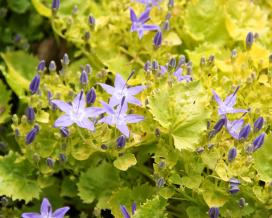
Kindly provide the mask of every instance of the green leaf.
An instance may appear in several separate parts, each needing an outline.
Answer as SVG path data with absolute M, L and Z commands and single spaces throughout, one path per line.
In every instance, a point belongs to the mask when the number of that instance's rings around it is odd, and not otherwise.
M 132 217 L 139 218 L 155 217 L 158 218 L 166 218 L 167 216 L 166 212 L 165 212 L 167 204 L 167 200 L 158 196 L 157 196 L 152 199 L 153 200 L 148 200 L 142 205 L 138 208 L 137 209 L 135 215 Z
M 113 164 L 116 168 L 120 170 L 125 171 L 130 167 L 136 165 L 137 161 L 134 155 L 135 154 L 128 153 L 126 154 L 125 154 L 117 158 L 113 163 Z
M 78 192 L 79 197 L 83 200 L 84 203 L 91 203 L 96 199 L 97 199 L 108 196 L 112 193 L 111 192 L 119 186 L 119 177 L 118 170 L 116 169 L 111 165 L 105 162 L 104 162 L 97 166 L 91 166 L 87 171 L 87 172 L 81 174 L 79 181 L 77 184 L 79 193 Z
M 11 93 L 10 91 L 6 89 L 6 87 L 2 81 L 0 79 L 0 91 L 1 89 L 0 96 L 0 124 L 3 123 L 9 118 L 10 114 L 10 110 L 11 106 L 7 103 L 11 100 Z
M 201 137 L 201 135 L 206 129 L 206 122 L 208 114 L 205 110 L 205 106 L 207 99 L 203 89 L 199 82 L 192 82 L 190 83 L 178 83 L 174 85 L 171 88 L 167 87 L 161 89 L 156 92 L 153 96 L 149 97 L 149 102 L 150 110 L 154 117 L 163 127 L 167 129 L 174 139 L 175 148 L 179 149 L 196 150 L 194 145 L 198 143 Z
M 39 14 L 46 17 L 50 17 L 52 13 L 51 14 L 51 10 L 40 2 L 40 0 L 31 0 L 33 5 Z
M 25 95 L 25 91 L 29 90 L 29 85 L 35 74 L 37 63 L 38 65 L 38 59 L 22 51 L 18 51 L 14 52 L 0 53 L 5 62 L 8 68 L 8 72 L 3 72 L 4 75 L 9 85 L 17 95 L 19 98 L 23 98 Z
M 25 13 L 30 6 L 30 1 L 28 0 L 9 0 L 8 2 L 7 0 L 8 6 L 12 11 L 13 11 L 20 14 Z
M 27 202 L 31 201 L 34 198 L 38 198 L 41 191 L 36 180 L 31 179 L 33 168 L 27 160 L 23 160 L 17 161 L 19 155 L 15 153 L 11 152 L 6 156 L 1 156 L 0 159 L 0 195 L 5 195 L 12 198 L 14 200 L 24 200 Z
M 207 213 L 202 209 L 204 208 L 193 206 L 191 206 L 187 208 L 186 211 L 187 214 L 189 218 L 202 218 L 207 216 Z
M 271 168 L 272 164 L 272 134 L 266 136 L 265 141 L 262 147 L 253 153 L 255 167 L 258 172 L 259 175 L 261 180 L 269 182 L 272 180 L 272 172 Z

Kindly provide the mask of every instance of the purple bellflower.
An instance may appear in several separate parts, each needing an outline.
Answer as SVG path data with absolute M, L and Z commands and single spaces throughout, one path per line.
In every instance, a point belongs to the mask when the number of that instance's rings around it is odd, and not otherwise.
M 52 103 L 56 105 L 59 109 L 66 113 L 67 114 L 63 115 L 56 120 L 54 126 L 57 127 L 67 127 L 75 123 L 81 128 L 85 128 L 92 131 L 94 130 L 94 123 L 87 118 L 93 117 L 91 118 L 96 117 L 105 111 L 101 108 L 89 107 L 86 108 L 86 104 L 83 91 L 81 91 L 76 97 L 72 103 L 72 105 L 71 105 L 60 100 L 52 100 Z
M 24 213 L 22 214 L 22 218 L 63 218 L 67 212 L 70 208 L 68 207 L 63 207 L 58 209 L 54 212 L 52 212 L 52 207 L 50 203 L 47 198 L 44 198 L 41 205 L 40 212 L 41 213 L 34 213 L 32 212 L 28 213 Z
M 174 77 L 175 75 L 178 81 L 183 81 L 184 79 L 187 83 L 188 82 L 192 81 L 192 77 L 189 75 L 182 76 L 184 75 L 182 75 L 183 69 L 181 68 L 179 68 L 173 73 Z
M 234 92 L 234 93 L 228 96 L 225 100 L 226 101 L 222 101 L 220 97 L 219 97 L 215 91 L 213 91 L 213 94 L 216 101 L 219 106 L 218 113 L 219 115 L 223 115 L 231 113 L 233 114 L 236 113 L 244 112 L 242 113 L 248 112 L 248 110 L 242 109 L 234 109 L 233 106 L 235 105 L 236 101 L 236 94 L 239 89 L 239 85 Z
M 109 85 L 100 83 L 100 84 L 104 90 L 108 93 L 112 95 L 109 104 L 113 106 L 119 105 L 123 97 L 125 97 L 125 102 L 141 106 L 141 102 L 136 98 L 134 96 L 145 89 L 145 86 L 137 86 L 129 88 L 127 86 L 127 82 L 120 76 L 122 75 L 117 74 L 115 78 L 114 87 L 113 87 Z
M 228 120 L 227 119 L 227 123 L 226 126 L 228 131 L 232 136 L 233 138 L 238 139 L 239 139 L 239 135 L 244 122 L 244 120 L 242 119 L 238 119 L 240 120 L 235 120 L 232 122 Z
M 131 7 L 130 9 L 130 18 L 132 22 L 131 31 L 132 32 L 137 32 L 138 34 L 139 39 L 141 39 L 143 37 L 144 31 L 149 31 L 158 30 L 156 31 L 160 30 L 160 27 L 156 25 L 146 24 L 145 24 L 149 19 L 150 8 L 148 8 L 141 14 L 139 18 L 138 19 L 133 9 Z
M 118 105 L 116 109 L 110 104 L 104 103 L 106 102 L 101 101 L 101 103 L 103 106 L 104 113 L 105 112 L 109 115 L 104 117 L 97 122 L 102 123 L 106 123 L 109 125 L 115 125 L 118 130 L 128 138 L 129 136 L 129 130 L 127 124 L 130 123 L 136 123 L 141 121 L 145 118 L 144 117 L 139 115 L 133 114 L 126 114 L 127 110 L 127 106 L 126 104 L 120 105 Z

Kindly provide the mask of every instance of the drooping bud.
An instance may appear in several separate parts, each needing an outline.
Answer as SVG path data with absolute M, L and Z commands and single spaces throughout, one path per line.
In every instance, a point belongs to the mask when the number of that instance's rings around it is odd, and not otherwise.
M 252 45 L 253 45 L 254 37 L 253 33 L 251 32 L 249 32 L 246 37 L 246 47 L 247 49 L 251 49 Z
M 40 76 L 37 74 L 33 79 L 30 84 L 29 88 L 31 93 L 34 94 L 38 92 L 40 83 Z
M 169 8 L 173 8 L 174 6 L 174 0 L 169 0 L 168 2 L 168 6 Z
M 168 66 L 173 69 L 174 68 L 176 67 L 176 59 L 175 58 L 171 58 L 169 61 Z
M 132 207 L 132 215 L 134 215 L 136 210 L 136 202 L 133 202 Z
M 165 183 L 165 182 L 164 178 L 159 178 L 157 181 L 157 186 L 159 187 L 163 187 Z
M 116 142 L 117 142 L 117 147 L 119 148 L 123 148 L 125 146 L 126 142 L 126 137 L 123 135 L 122 135 L 119 137 L 118 138 Z
M 96 93 L 94 88 L 91 88 L 89 92 L 87 92 L 86 96 L 86 100 L 87 104 L 93 104 L 95 102 L 96 98 Z
M 62 63 L 67 66 L 69 65 L 70 61 L 69 57 L 67 53 L 65 53 L 63 57 Z
M 41 60 L 38 65 L 37 70 L 39 72 L 44 72 L 46 63 L 45 64 L 45 60 Z
M 53 159 L 48 157 L 46 160 L 46 163 L 49 168 L 53 168 L 54 166 L 54 160 Z
M 218 218 L 220 213 L 219 210 L 220 209 L 216 207 L 212 207 L 210 208 L 208 213 L 210 218 Z
M 241 130 L 239 134 L 239 138 L 240 140 L 243 139 L 247 139 L 248 135 L 250 134 L 251 128 L 249 124 L 245 126 L 241 129 Z
M 163 32 L 159 31 L 155 34 L 153 41 L 155 47 L 158 48 L 160 45 L 161 47 L 162 41 L 162 33 Z
M 90 64 L 86 64 L 85 71 L 88 73 L 86 74 L 91 74 L 92 72 L 92 68 Z
M 228 155 L 228 161 L 231 162 L 236 158 L 237 154 L 237 149 L 234 147 L 233 147 L 229 150 Z
M 88 19 L 89 25 L 92 27 L 94 27 L 96 22 L 95 18 L 93 16 L 89 16 Z
M 28 132 L 27 136 L 26 134 L 25 142 L 27 145 L 32 143 L 34 140 L 39 130 L 38 126 L 36 126 L 29 132 Z
M 61 127 L 60 130 L 61 135 L 64 137 L 68 137 L 70 133 L 67 127 Z
M 264 143 L 265 133 L 262 133 L 262 134 L 255 138 L 253 142 L 254 147 L 254 151 L 255 151 L 260 148 L 263 144 Z
M 33 122 L 35 119 L 35 112 L 33 108 L 32 107 L 28 107 L 26 110 L 26 113 L 27 119 L 29 122 Z
M 65 154 L 61 153 L 59 155 L 59 160 L 61 163 L 65 163 L 67 160 L 67 156 Z
M 49 71 L 52 72 L 56 71 L 56 64 L 54 60 L 51 60 L 49 64 Z
M 84 85 L 88 84 L 88 75 L 85 70 L 82 70 L 82 72 L 80 78 L 80 82 L 83 86 Z
M 264 121 L 263 117 L 259 117 L 254 123 L 254 132 L 257 132 L 263 127 Z

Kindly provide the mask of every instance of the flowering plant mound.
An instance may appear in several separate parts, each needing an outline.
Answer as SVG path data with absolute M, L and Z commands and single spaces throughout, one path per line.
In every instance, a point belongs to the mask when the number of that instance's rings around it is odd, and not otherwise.
M 200 0 L 192 1 L 156 0 L 84 1 L 62 0 L 24 0 L 19 3 L 12 0 L 7 4 L 12 8 L 32 7 L 31 14 L 35 13 L 50 31 L 42 36 L 44 41 L 53 40 L 58 46 L 51 46 L 56 56 L 35 53 L 35 45 L 26 50 L 19 47 L 6 47 L 1 54 L 0 109 L 0 217 L 44 218 L 87 217 L 147 218 L 204 217 L 216 218 L 221 217 L 269 217 L 272 213 L 272 142 L 271 127 L 272 77 L 271 32 L 272 4 L 268 1 L 238 1 Z

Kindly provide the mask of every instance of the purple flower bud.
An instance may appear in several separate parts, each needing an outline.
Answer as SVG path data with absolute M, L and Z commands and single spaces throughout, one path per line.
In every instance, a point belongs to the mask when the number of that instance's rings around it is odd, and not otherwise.
M 92 72 L 92 66 L 91 68 L 90 64 L 86 64 L 85 71 L 88 73 L 86 74 L 91 74 Z
M 60 5 L 60 0 L 53 0 L 52 3 L 52 10 L 56 10 L 55 11 L 59 9 Z
M 208 149 L 212 149 L 214 146 L 214 144 L 208 144 Z
M 180 67 L 186 63 L 186 57 L 183 55 L 181 55 L 179 59 L 178 66 L 179 67 Z
M 229 150 L 228 155 L 228 161 L 231 162 L 235 159 L 237 155 L 237 151 L 235 147 L 233 147 Z
M 56 71 L 56 64 L 54 60 L 52 60 L 51 62 L 50 60 L 49 67 L 49 71 L 52 72 Z
M 47 158 L 46 161 L 47 165 L 49 168 L 53 168 L 54 166 L 54 160 L 51 158 Z
M 241 197 L 239 200 L 239 207 L 242 208 L 246 206 L 246 203 L 245 198 Z
M 72 11 L 73 16 L 74 15 L 77 14 L 78 10 L 78 6 L 76 5 L 74 5 Z
M 25 142 L 27 145 L 32 143 L 34 140 L 39 130 L 36 125 L 30 132 L 28 132 L 27 136 L 26 134 Z
M 230 185 L 240 185 L 241 184 L 239 180 L 236 178 L 231 178 L 229 181 Z
M 102 144 L 101 147 L 102 150 L 107 150 L 108 147 L 106 146 L 108 145 Z
M 169 61 L 168 66 L 173 69 L 174 68 L 176 67 L 176 59 L 175 58 L 171 58 Z
M 132 207 L 132 215 L 134 215 L 136 210 L 136 202 L 133 202 Z
M 95 102 L 96 98 L 96 93 L 94 88 L 91 88 L 89 92 L 87 92 L 86 96 L 86 100 L 87 104 L 93 104 Z
M 40 76 L 37 74 L 33 79 L 30 84 L 29 88 L 32 94 L 34 94 L 38 92 L 40 83 Z
M 219 212 L 219 208 L 215 207 L 211 207 L 209 210 L 209 214 L 208 212 L 210 218 L 218 218 L 220 213 Z
M 263 117 L 259 117 L 254 123 L 254 132 L 257 132 L 263 127 L 264 121 Z
M 226 122 L 226 118 L 222 118 L 218 121 L 217 122 L 213 128 L 213 130 L 209 133 L 209 137 L 211 138 L 215 136 L 219 131 L 220 133 L 221 128 L 222 129 Z
M 245 126 L 244 126 L 239 133 L 239 137 L 240 141 L 242 139 L 247 139 L 248 135 L 250 134 L 251 128 L 249 124 Z
M 239 192 L 240 190 L 238 185 L 231 185 L 229 191 L 231 194 L 235 194 Z
M 155 71 L 159 70 L 159 64 L 157 60 L 153 60 L 155 61 L 152 61 L 152 70 Z
M 82 70 L 82 72 L 80 78 L 80 82 L 83 86 L 84 85 L 88 84 L 88 75 L 85 70 Z
M 159 187 L 163 187 L 165 183 L 165 182 L 164 178 L 159 178 L 157 181 L 157 186 Z
M 158 165 L 159 168 L 164 168 L 165 166 L 165 162 L 164 161 L 160 161 Z
M 70 62 L 69 57 L 67 53 L 65 53 L 63 57 L 62 63 L 67 66 L 67 64 L 68 66 Z
M 171 17 L 172 15 L 169 11 L 165 17 L 166 20 L 169 20 Z
M 146 72 L 151 71 L 152 66 L 151 65 L 150 61 L 147 61 L 144 66 L 144 69 Z
M 170 29 L 170 25 L 169 20 L 166 20 L 163 24 L 162 29 L 165 31 L 169 31 Z
M 61 135 L 64 137 L 68 137 L 70 133 L 68 129 L 66 128 L 68 127 L 61 127 L 60 130 Z
M 173 8 L 174 6 L 174 0 L 169 0 L 168 5 L 168 7 Z
M 26 115 L 29 122 L 31 122 L 35 120 L 35 113 L 33 108 L 32 107 L 28 107 L 26 110 Z
M 116 142 L 117 142 L 117 147 L 119 148 L 123 148 L 125 146 L 126 142 L 126 137 L 123 135 L 122 135 L 119 137 L 118 138 Z
M 215 56 L 214 55 L 210 55 L 210 57 L 209 57 L 207 62 L 208 62 L 209 65 L 213 65 L 215 60 Z
M 121 212 L 124 218 L 130 218 L 130 216 L 125 206 L 124 205 L 120 205 Z
M 246 47 L 247 49 L 251 49 L 252 45 L 253 45 L 254 37 L 253 33 L 251 32 L 249 32 L 246 37 Z
M 205 149 L 202 147 L 200 147 L 196 149 L 196 153 L 199 154 L 203 153 Z
M 88 21 L 89 21 L 89 25 L 92 27 L 94 27 L 96 22 L 95 18 L 93 16 L 89 16 Z
M 231 52 L 231 59 L 235 59 L 237 56 L 237 50 L 235 49 L 234 48 Z
M 262 133 L 262 134 L 255 138 L 253 142 L 254 147 L 254 151 L 255 151 L 261 147 L 263 145 L 264 141 L 265 133 Z
M 18 137 L 20 136 L 19 128 L 18 130 L 16 127 L 15 132 L 15 136 Z
M 41 60 L 38 65 L 37 70 L 39 72 L 44 72 L 46 63 L 45 64 L 45 60 Z
M 162 42 L 162 33 L 163 32 L 159 31 L 155 34 L 153 41 L 153 42 L 155 46 L 156 47 L 157 47 L 161 46 Z
M 65 163 L 67 160 L 67 158 L 65 154 L 61 153 L 59 155 L 59 160 L 61 163 Z

